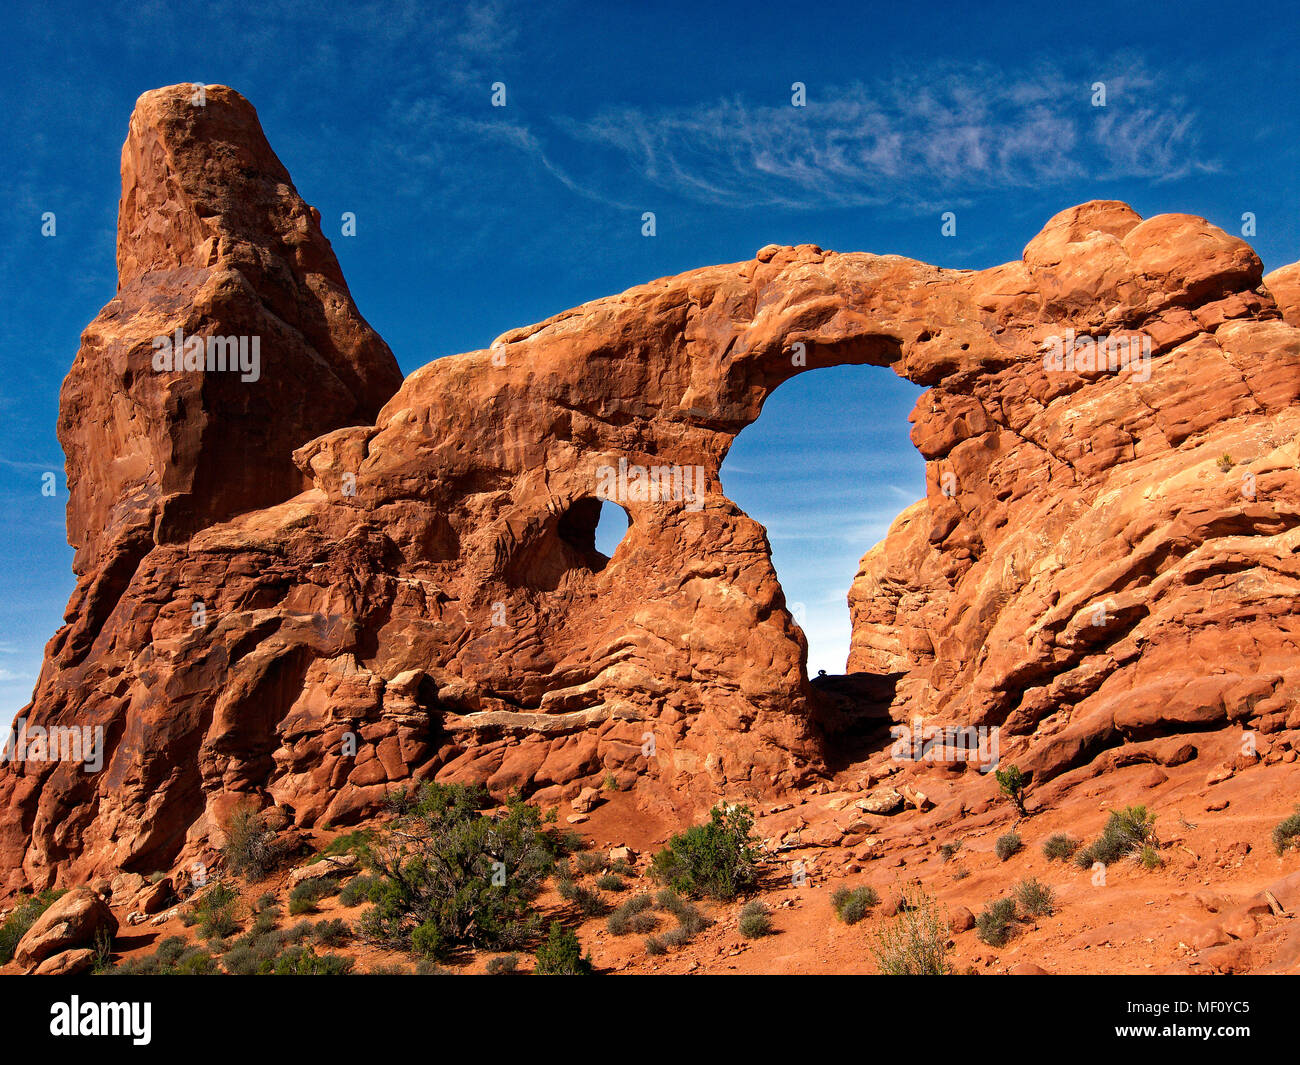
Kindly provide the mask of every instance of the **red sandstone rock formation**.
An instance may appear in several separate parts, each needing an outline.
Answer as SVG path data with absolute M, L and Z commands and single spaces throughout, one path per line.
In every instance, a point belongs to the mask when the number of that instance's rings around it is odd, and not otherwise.
M 395 784 L 432 776 L 557 799 L 612 773 L 645 803 L 699 805 L 716 796 L 774 795 L 819 772 L 855 721 L 853 698 L 840 692 L 833 717 L 805 675 L 805 641 L 786 609 L 762 528 L 721 493 L 716 473 L 732 441 L 775 387 L 803 369 L 845 363 L 882 365 L 931 388 L 916 406 L 913 438 L 929 464 L 929 492 L 866 557 L 852 593 L 854 670 L 897 675 L 862 716 L 921 714 L 941 723 L 1003 724 L 1019 761 L 1043 779 L 1125 740 L 1241 719 L 1266 729 L 1295 715 L 1296 463 L 1300 330 L 1283 320 L 1251 248 L 1198 218 L 1171 214 L 1143 221 L 1123 203 L 1093 202 L 1057 215 L 1017 262 L 979 272 L 945 270 L 896 257 L 767 246 L 753 260 L 662 279 L 503 335 L 490 349 L 436 361 L 411 375 L 371 419 L 396 382 L 387 350 L 355 312 L 328 247 L 237 93 L 209 86 L 205 113 L 187 111 L 190 86 L 143 96 L 126 143 L 119 259 L 123 291 L 91 328 L 64 390 L 62 429 L 73 492 L 68 521 L 82 578 L 25 715 L 31 723 L 101 725 L 108 749 L 104 772 L 30 761 L 2 770 L 0 802 L 14 813 L 0 833 L 7 886 L 168 867 L 207 844 L 236 803 L 283 806 L 301 826 L 366 817 Z M 619 464 L 703 470 L 700 499 L 623 498 L 631 529 L 611 561 L 594 550 L 597 492 Z M 261 333 L 261 379 L 150 373 L 150 340 L 181 325 L 191 335 Z M 1065 332 L 1151 336 L 1150 375 L 1045 370 L 1043 346 Z

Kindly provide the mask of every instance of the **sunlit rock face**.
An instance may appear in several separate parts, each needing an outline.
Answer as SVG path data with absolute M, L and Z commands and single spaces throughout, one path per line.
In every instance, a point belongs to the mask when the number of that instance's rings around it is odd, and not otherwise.
M 1252 249 L 1198 218 L 1171 214 L 1144 221 L 1120 202 L 1091 202 L 1054 217 L 1017 262 L 979 272 L 945 270 L 898 257 L 767 246 L 753 260 L 665 278 L 503 335 L 490 349 L 438 360 L 401 381 L 391 354 L 356 311 L 314 211 L 301 202 L 242 96 L 222 87 L 175 86 L 140 98 L 123 153 L 118 295 L 88 329 L 63 391 L 60 424 L 71 489 L 68 525 L 80 580 L 24 718 L 32 725 L 100 728 L 103 770 L 32 758 L 0 769 L 0 863 L 10 889 L 121 868 L 149 872 L 203 851 L 235 804 L 285 806 L 299 825 L 345 824 L 374 814 L 391 788 L 429 777 L 555 800 L 611 777 L 645 804 L 697 809 L 720 797 L 774 797 L 826 771 L 863 714 L 1004 726 L 1003 750 L 1043 778 L 1134 738 L 1243 720 L 1265 729 L 1294 715 L 1299 330 L 1293 325 L 1294 285 L 1270 292 Z M 928 462 L 928 492 L 866 556 L 850 596 L 854 630 L 850 670 L 880 675 L 860 707 L 809 686 L 804 638 L 787 611 L 763 529 L 721 493 L 717 473 L 731 443 L 783 381 L 806 368 L 877 364 L 928 387 L 913 415 L 913 440 Z M 207 337 L 258 339 L 257 374 L 208 364 Z M 631 527 L 611 560 L 594 549 L 600 498 L 624 507 Z M 183 357 L 187 338 L 205 337 L 203 364 L 166 365 L 164 336 Z

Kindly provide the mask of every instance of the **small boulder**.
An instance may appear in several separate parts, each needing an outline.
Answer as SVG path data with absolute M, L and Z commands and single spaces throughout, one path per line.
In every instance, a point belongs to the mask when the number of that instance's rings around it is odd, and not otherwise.
M 173 894 L 172 885 L 170 878 L 163 878 L 157 882 L 148 885 L 140 891 L 136 898 L 136 906 L 143 914 L 150 915 L 162 911 Z
M 346 875 L 354 872 L 358 862 L 357 856 L 353 854 L 328 856 L 311 864 L 294 869 L 290 872 L 289 883 L 291 889 L 308 880 Z
M 601 800 L 601 796 L 597 789 L 588 786 L 582 788 L 578 795 L 573 799 L 571 805 L 574 812 L 581 814 L 588 813 L 598 805 Z
M 902 808 L 904 801 L 902 794 L 890 787 L 874 790 L 866 797 L 857 801 L 858 808 L 867 813 L 883 815 L 892 814 Z
M 94 963 L 95 951 L 90 948 L 77 948 L 58 953 L 47 958 L 35 968 L 33 975 L 75 975 L 88 971 Z
M 32 925 L 20 941 L 15 952 L 15 960 L 25 968 L 34 967 L 51 956 L 92 942 L 97 932 L 105 928 L 111 936 L 116 934 L 119 926 L 116 918 L 102 899 L 88 888 L 78 887 L 69 891 L 53 903 Z

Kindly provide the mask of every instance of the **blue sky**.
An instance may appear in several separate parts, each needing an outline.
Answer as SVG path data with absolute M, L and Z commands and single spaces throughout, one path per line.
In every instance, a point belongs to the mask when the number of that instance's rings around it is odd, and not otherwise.
M 0 518 L 11 561 L 0 569 L 0 709 L 18 709 L 29 697 L 44 642 L 59 624 L 72 581 L 63 523 L 62 456 L 54 434 L 59 389 L 84 326 L 113 294 L 119 151 L 134 100 L 144 90 L 176 82 L 230 83 L 255 103 L 269 138 L 307 200 L 319 207 L 358 304 L 409 372 L 437 356 L 483 347 L 503 331 L 646 280 L 707 264 L 748 259 L 763 244 L 815 242 L 827 248 L 897 253 L 944 265 L 979 268 L 1012 259 L 1052 213 L 1092 197 L 1123 198 L 1144 214 L 1190 211 L 1236 232 L 1247 210 L 1258 218 L 1254 244 L 1269 269 L 1300 258 L 1297 20 L 1292 4 L 842 4 L 662 3 L 638 12 L 611 5 L 492 3 L 470 6 L 401 4 L 57 3 L 8 5 L 0 19 L 0 97 L 6 120 L 0 127 L 0 373 Z M 880 369 L 845 368 L 803 375 L 774 393 L 761 420 L 742 434 L 722 473 L 725 490 L 768 528 L 787 599 L 804 605 L 812 669 L 842 670 L 849 630 L 843 597 L 863 553 L 922 487 L 921 465 L 905 434 L 917 390 Z M 58 472 L 59 496 L 41 496 L 41 473 Z M 957 236 L 940 236 L 940 213 L 957 212 Z M 338 235 L 342 212 L 356 212 L 357 236 Z M 640 215 L 655 210 L 658 236 L 641 236 Z M 506 84 L 507 107 L 490 107 L 491 84 Z M 1090 106 L 1094 82 L 1107 84 L 1107 107 Z M 40 236 L 44 211 L 57 214 L 57 236 Z M 807 107 L 791 107 L 793 82 L 806 84 Z

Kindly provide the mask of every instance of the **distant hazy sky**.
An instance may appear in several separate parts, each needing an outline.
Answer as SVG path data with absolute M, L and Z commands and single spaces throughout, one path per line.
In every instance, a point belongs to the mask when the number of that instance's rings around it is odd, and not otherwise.
M 135 97 L 161 84 L 229 83 L 255 103 L 268 136 L 306 200 L 318 206 L 358 304 L 409 371 L 438 356 L 484 347 L 502 331 L 647 280 L 711 263 L 745 260 L 768 242 L 897 253 L 948 266 L 978 268 L 1009 260 L 1057 210 L 1093 197 L 1125 199 L 1143 214 L 1190 211 L 1237 233 L 1248 210 L 1258 218 L 1254 244 L 1269 269 L 1300 258 L 1297 18 L 1294 3 L 759 4 L 726 0 L 672 4 L 487 3 L 470 7 L 405 3 L 7 3 L 0 19 L 0 317 L 0 519 L 10 561 L 0 569 L 0 711 L 28 701 L 44 642 L 56 630 L 72 583 L 64 534 L 62 458 L 54 433 L 59 390 L 84 326 L 113 295 L 119 152 Z M 845 368 L 797 377 L 773 395 L 761 420 L 742 434 L 722 473 L 725 490 L 768 528 L 787 599 L 804 605 L 812 669 L 842 670 L 849 629 L 844 597 L 860 557 L 902 507 L 922 493 L 921 463 L 908 443 L 906 417 L 918 391 L 882 369 Z M 41 496 L 40 475 L 58 470 L 60 497 Z M 941 237 L 939 214 L 957 212 L 957 236 Z M 659 235 L 642 238 L 640 215 L 656 211 Z M 357 213 L 357 236 L 339 236 L 342 212 Z M 507 107 L 490 107 L 491 84 L 506 84 Z M 41 214 L 56 212 L 57 236 L 41 237 Z M 807 107 L 791 107 L 792 83 L 806 84 Z M 1096 81 L 1107 84 L 1107 107 L 1090 106 Z

